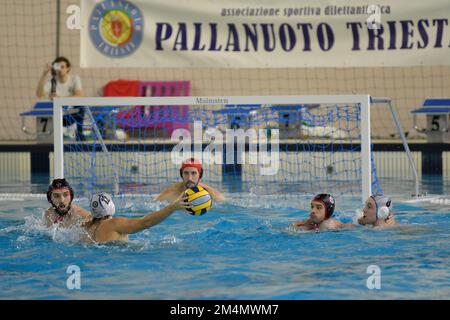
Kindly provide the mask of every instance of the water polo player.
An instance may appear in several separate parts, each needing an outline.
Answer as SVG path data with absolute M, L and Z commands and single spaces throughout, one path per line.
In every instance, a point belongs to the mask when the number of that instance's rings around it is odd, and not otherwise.
M 90 220 L 91 216 L 86 210 L 72 203 L 74 196 L 74 192 L 71 186 L 65 179 L 54 179 L 48 188 L 47 195 L 47 200 L 53 206 L 46 210 L 43 216 L 45 225 L 48 227 L 56 223 L 60 226 L 65 227 L 70 227 L 82 219 Z
M 384 195 L 380 194 L 375 195 L 371 196 L 366 200 L 365 205 L 363 209 L 358 216 L 358 223 L 362 225 L 383 226 L 390 226 L 396 224 L 395 218 L 392 209 L 392 202 L 390 198 Z
M 173 202 L 164 208 L 158 211 L 150 213 L 142 217 L 138 218 L 112 217 L 115 213 L 115 206 L 111 196 L 108 193 L 102 192 L 92 196 L 90 202 L 90 207 L 93 218 L 92 221 L 84 226 L 87 233 L 87 240 L 102 243 L 112 241 L 127 241 L 129 235 L 149 228 L 160 223 L 178 209 L 187 209 L 193 205 L 187 201 L 187 196 L 183 194 L 178 196 Z
M 332 219 L 335 207 L 335 201 L 333 197 L 329 194 L 317 194 L 311 202 L 310 218 L 306 220 L 293 223 L 291 226 L 292 227 L 304 230 L 315 230 L 317 231 L 322 230 L 339 229 L 349 227 L 353 227 L 353 224 L 344 224 L 336 220 Z
M 183 181 L 178 183 L 173 184 L 159 194 L 156 199 L 158 201 L 168 200 L 169 201 L 173 201 L 177 198 L 179 194 L 185 191 L 190 188 L 194 187 L 198 185 L 202 187 L 208 191 L 214 201 L 223 201 L 225 198 L 222 193 L 207 185 L 201 182 L 200 181 L 203 175 L 203 171 L 202 164 L 197 160 L 193 158 L 189 158 L 182 163 L 180 170 L 180 175 Z

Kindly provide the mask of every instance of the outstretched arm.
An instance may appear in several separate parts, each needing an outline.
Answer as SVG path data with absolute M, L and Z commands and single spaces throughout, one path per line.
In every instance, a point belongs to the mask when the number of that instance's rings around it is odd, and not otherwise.
M 305 226 L 309 224 L 310 223 L 309 218 L 308 220 L 298 221 L 291 224 L 290 227 L 297 227 L 297 228 Z
M 165 189 L 167 190 L 162 191 L 156 198 L 155 200 L 157 201 L 161 201 L 168 200 L 170 194 L 170 190 L 169 189 Z
M 352 223 L 343 223 L 339 221 L 332 219 L 334 220 L 329 221 L 329 222 L 326 227 L 328 227 L 328 229 L 342 229 L 355 227 L 356 226 Z
M 51 69 L 51 65 L 50 64 L 46 64 L 44 71 L 41 76 L 38 83 L 36 90 L 36 95 L 39 99 L 43 99 L 46 98 L 46 93 L 45 95 L 44 87 L 46 80 L 46 78 Z
M 213 200 L 218 202 L 226 200 L 223 194 L 217 190 L 210 186 L 203 183 L 199 183 L 200 187 L 201 186 L 209 192 Z
M 352 223 L 341 223 L 340 229 L 341 228 L 350 228 L 357 227 Z
M 118 218 L 114 219 L 114 223 L 113 228 L 117 233 L 124 234 L 130 234 L 138 232 L 151 227 L 160 223 L 173 213 L 176 210 L 182 208 L 187 208 L 193 205 L 190 203 L 186 202 L 187 197 L 181 195 L 179 198 L 169 205 L 159 211 L 153 212 L 141 218 Z

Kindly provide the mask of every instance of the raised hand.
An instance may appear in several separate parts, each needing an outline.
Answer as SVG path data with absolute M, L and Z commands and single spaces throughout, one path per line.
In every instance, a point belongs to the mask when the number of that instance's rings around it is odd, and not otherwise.
M 46 63 L 46 66 L 45 64 L 43 74 L 46 75 L 51 71 L 52 67 L 52 65 L 48 63 Z
M 385 223 L 388 225 L 394 225 L 396 223 L 395 220 L 394 215 L 390 214 L 389 214 L 387 218 L 385 219 Z
M 187 196 L 184 191 L 172 204 L 176 206 L 177 209 L 185 209 L 192 208 L 192 206 L 193 206 L 191 202 L 188 202 L 188 196 Z

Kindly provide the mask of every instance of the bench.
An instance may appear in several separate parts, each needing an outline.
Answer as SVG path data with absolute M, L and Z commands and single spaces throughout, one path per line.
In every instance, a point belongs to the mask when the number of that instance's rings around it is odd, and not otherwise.
M 256 129 L 266 129 L 268 133 L 273 129 L 279 129 L 280 138 L 284 139 L 293 138 L 305 138 L 305 132 L 303 132 L 303 125 L 310 125 L 302 118 L 302 112 L 306 110 L 318 107 L 320 105 L 314 104 L 290 105 L 274 105 L 246 104 L 233 105 L 229 104 L 223 109 L 213 111 L 213 114 L 226 116 L 227 120 L 228 128 L 233 129 L 246 129 L 253 127 Z M 258 112 L 263 112 L 267 111 L 269 114 L 267 119 L 259 117 L 259 121 L 252 118 L 258 117 Z
M 22 118 L 22 129 L 26 134 L 35 135 L 37 142 L 44 143 L 53 143 L 53 101 L 39 101 L 34 104 L 33 109 L 29 111 L 23 112 L 19 114 Z M 105 114 L 109 114 L 116 108 L 110 107 L 100 107 L 92 109 L 92 112 L 95 123 L 104 117 Z M 25 121 L 27 117 L 32 117 L 36 118 L 36 131 L 33 131 L 26 126 Z M 68 115 L 74 113 L 73 111 L 69 110 L 65 110 L 63 115 Z
M 99 123 L 99 125 L 108 121 L 112 117 L 114 117 L 114 123 L 118 125 L 113 128 L 109 128 L 110 132 L 105 133 L 101 129 L 102 135 L 106 134 L 109 137 L 114 137 L 118 128 L 131 131 L 138 129 L 152 130 L 158 136 L 164 136 L 171 135 L 173 131 L 179 128 L 189 129 L 188 112 L 189 106 L 135 106 L 125 110 L 110 106 L 89 108 L 92 112 L 94 123 Z M 115 80 L 107 83 L 104 88 L 104 96 L 189 96 L 190 92 L 190 81 L 151 81 Z M 45 143 L 53 143 L 53 105 L 52 101 L 39 101 L 34 105 L 32 110 L 19 114 L 22 118 L 22 129 L 25 133 L 35 135 L 38 142 Z M 34 132 L 26 126 L 25 121 L 26 117 L 32 117 L 36 118 L 36 131 Z M 71 112 L 66 112 L 65 115 L 69 114 Z
M 450 142 L 450 98 L 430 98 L 424 100 L 422 107 L 411 111 L 413 115 L 413 125 L 415 130 L 419 132 L 427 135 L 427 142 L 437 143 Z M 421 128 L 417 123 L 417 115 L 425 115 L 426 117 L 427 124 L 426 128 Z
M 35 103 L 32 110 L 26 112 L 20 113 L 21 118 L 22 122 L 22 130 L 27 134 L 36 135 L 37 142 L 44 142 L 53 143 L 53 123 L 52 119 L 53 115 L 53 103 L 50 101 L 40 101 Z M 26 126 L 25 121 L 27 117 L 36 117 L 36 131 L 34 132 Z

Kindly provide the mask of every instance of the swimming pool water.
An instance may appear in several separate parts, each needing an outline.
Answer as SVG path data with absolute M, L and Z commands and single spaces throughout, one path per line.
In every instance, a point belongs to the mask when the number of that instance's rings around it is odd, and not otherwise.
M 306 218 L 309 198 L 243 195 L 231 192 L 229 202 L 217 205 L 203 217 L 193 217 L 179 210 L 159 225 L 131 236 L 129 244 L 91 245 L 79 243 L 77 230 L 47 230 L 40 225 L 40 216 L 48 204 L 44 198 L 0 200 L 0 299 L 450 299 L 450 205 L 441 205 L 428 202 L 410 203 L 396 201 L 394 207 L 400 227 L 384 230 L 361 227 L 335 232 L 298 232 L 281 228 L 296 220 Z M 117 215 L 138 216 L 161 207 L 148 196 L 127 196 L 117 199 Z M 337 199 L 336 218 L 344 222 L 351 222 L 360 201 L 351 199 Z M 81 272 L 81 290 L 69 290 L 65 284 L 69 276 L 66 272 L 69 265 L 77 265 Z M 381 289 L 369 290 L 366 285 L 369 275 L 366 268 L 376 264 L 381 270 Z M 87 208 L 88 199 L 82 198 L 75 203 Z M 37 190 L 45 189 L 45 184 L 33 187 Z M 446 183 L 441 190 L 449 188 Z

